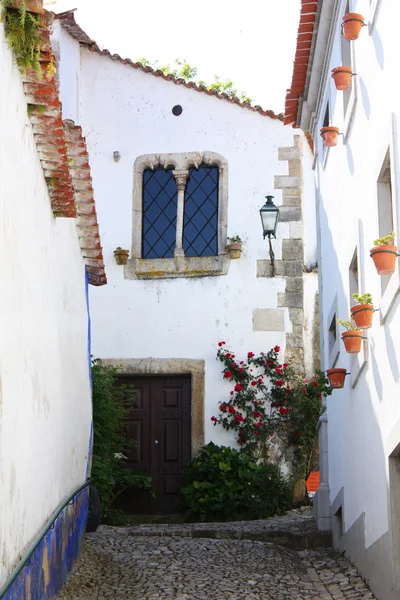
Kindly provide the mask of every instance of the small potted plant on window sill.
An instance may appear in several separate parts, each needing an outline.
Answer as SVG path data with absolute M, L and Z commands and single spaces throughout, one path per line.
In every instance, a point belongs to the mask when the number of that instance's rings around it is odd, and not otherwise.
M 359 330 L 352 317 L 347 321 L 338 318 L 337 323 L 341 325 L 347 330 L 341 333 L 342 340 L 344 344 L 346 352 L 353 354 L 359 353 L 361 349 L 362 340 L 363 338 L 362 331 Z
M 117 264 L 120 265 L 126 265 L 129 255 L 129 250 L 125 249 L 120 248 L 122 247 L 117 247 L 114 251 L 114 256 Z
M 350 87 L 351 81 L 353 74 L 352 68 L 347 66 L 339 66 L 341 67 L 336 67 L 332 69 L 332 73 L 331 75 L 334 81 L 336 89 L 340 91 L 346 90 Z
M 345 378 L 348 373 L 347 373 L 346 369 L 342 368 L 331 368 L 326 371 L 330 382 L 330 386 L 335 389 L 340 389 L 344 387 Z
M 225 247 L 225 249 L 231 259 L 236 259 L 240 258 L 242 250 L 242 242 L 241 238 L 237 235 L 236 236 L 227 238 L 227 244 Z
M 320 128 L 320 133 L 323 139 L 325 147 L 333 147 L 337 145 L 338 141 L 339 132 L 339 128 L 332 126 L 328 126 Z
M 394 273 L 396 266 L 396 262 L 398 254 L 398 248 L 394 244 L 395 236 L 395 232 L 390 232 L 388 235 L 374 240 L 374 248 L 370 249 L 370 254 L 375 264 L 375 266 L 379 275 L 388 275 Z
M 373 302 L 371 294 L 367 293 L 363 294 L 354 293 L 352 297 L 356 305 L 351 307 L 351 313 L 354 320 L 356 324 L 359 329 L 367 329 L 372 327 L 372 321 L 374 309 Z
M 364 18 L 361 14 L 355 13 L 347 13 L 342 16 L 342 32 L 345 39 L 350 40 L 354 40 L 358 39 L 359 35 L 364 24 Z

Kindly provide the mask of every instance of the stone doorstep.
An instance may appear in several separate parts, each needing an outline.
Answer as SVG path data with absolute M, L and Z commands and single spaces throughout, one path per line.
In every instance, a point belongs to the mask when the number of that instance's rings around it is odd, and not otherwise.
M 128 535 L 132 537 L 161 537 L 165 536 L 170 537 L 221 539 L 258 541 L 266 543 L 274 543 L 295 550 L 306 550 L 320 548 L 328 548 L 332 547 L 332 536 L 330 532 L 321 531 L 303 532 L 295 533 L 288 530 L 274 530 L 262 532 L 248 531 L 241 531 L 237 529 L 211 529 L 195 528 L 189 529 L 184 527 L 171 529 L 163 528 L 150 528 L 142 529 L 130 527 Z

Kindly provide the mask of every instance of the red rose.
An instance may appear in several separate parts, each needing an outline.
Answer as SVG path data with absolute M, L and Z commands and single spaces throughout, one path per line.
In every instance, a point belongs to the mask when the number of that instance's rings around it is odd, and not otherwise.
M 259 412 L 256 411 L 252 411 L 254 412 L 252 413 L 254 417 L 258 418 L 262 416 L 261 415 Z
M 257 383 L 260 384 L 264 383 L 263 382 L 262 378 L 261 378 L 259 379 L 258 379 Z
M 280 346 L 276 345 L 274 348 L 274 350 L 277 354 L 278 353 L 280 352 Z
M 228 409 L 230 411 L 228 412 L 233 414 L 237 411 L 235 409 L 231 404 Z
M 235 355 L 233 354 L 230 356 L 233 358 L 235 358 Z
M 245 371 L 245 369 L 243 368 L 239 368 L 239 372 L 242 373 L 246 372 Z
M 284 363 L 283 366 L 285 368 L 289 367 L 288 366 L 288 363 Z
M 240 361 L 240 364 L 243 365 L 244 363 L 244 361 Z
M 234 361 L 232 364 L 232 367 L 236 367 L 237 365 Z
M 222 404 L 220 407 L 220 411 L 225 412 L 227 411 L 227 408 L 226 404 Z
M 290 386 L 286 386 L 286 390 L 289 391 L 290 391 L 291 387 L 290 389 Z
M 256 423 L 255 426 L 256 428 L 260 427 L 262 423 L 260 422 Z
M 241 384 L 236 384 L 234 388 L 235 391 L 237 392 L 241 392 L 243 388 Z
M 219 342 L 218 345 L 220 348 L 223 344 L 223 342 Z
M 272 432 L 268 435 L 273 436 L 274 434 Z
M 235 422 L 238 423 L 242 422 L 243 420 L 243 418 L 241 414 L 240 413 L 236 413 L 235 417 L 234 418 Z
M 275 380 L 274 383 L 276 386 L 280 387 L 284 385 L 284 381 L 282 380 Z
M 276 403 L 272 403 L 271 406 L 271 408 L 273 408 L 277 406 Z
M 314 381 L 313 380 L 313 385 L 316 387 L 318 387 L 318 382 Z
M 217 418 L 214 416 L 210 418 L 212 419 L 211 420 L 215 422 L 217 422 Z
M 282 374 L 282 368 L 278 368 L 280 367 L 276 368 L 276 372 L 278 375 Z
M 282 407 L 280 407 L 279 410 L 280 414 L 285 414 L 285 409 Z
M 224 378 L 231 378 L 232 376 L 232 372 L 230 370 L 226 370 L 224 373 Z
M 230 353 L 226 353 L 225 356 L 226 358 L 230 358 L 231 356 L 231 354 Z
M 238 409 L 242 409 L 243 408 L 239 405 L 238 404 Z
M 255 431 L 255 435 L 258 436 L 259 434 L 259 432 L 257 431 Z
M 303 388 L 302 391 L 305 395 L 306 394 L 308 393 L 307 390 L 307 389 Z
M 274 361 L 272 360 L 267 360 L 266 365 L 271 366 L 275 365 L 274 364 Z
M 257 384 L 257 382 L 253 380 L 251 383 L 252 386 L 256 386 Z
M 236 441 L 240 444 L 243 444 L 243 440 L 240 439 L 240 438 Z
M 254 357 L 254 353 L 252 352 L 248 352 L 247 356 L 249 357 L 247 358 L 250 358 Z

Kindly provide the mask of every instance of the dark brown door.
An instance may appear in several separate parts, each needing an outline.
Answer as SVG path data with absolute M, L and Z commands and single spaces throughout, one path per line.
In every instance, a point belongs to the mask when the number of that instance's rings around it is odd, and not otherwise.
M 121 495 L 118 505 L 128 514 L 168 514 L 176 511 L 179 478 L 185 464 L 191 459 L 191 436 L 190 377 L 180 376 L 152 377 L 131 377 L 121 376 L 120 382 L 128 386 L 124 391 L 124 398 L 129 410 L 126 422 L 126 434 L 129 440 L 135 440 L 137 445 L 128 452 L 127 467 L 152 475 L 156 498 L 152 499 L 148 493 L 142 493 L 133 488 Z

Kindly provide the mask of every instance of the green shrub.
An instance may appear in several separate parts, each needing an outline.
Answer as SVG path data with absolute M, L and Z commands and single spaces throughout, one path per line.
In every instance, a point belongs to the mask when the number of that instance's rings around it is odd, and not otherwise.
M 95 359 L 92 364 L 93 427 L 94 425 L 94 432 L 93 458 L 91 476 L 99 494 L 101 512 L 103 520 L 110 523 L 118 521 L 120 514 L 114 507 L 115 500 L 123 491 L 132 486 L 141 489 L 152 490 L 151 477 L 124 467 L 124 457 L 129 449 L 129 444 L 124 435 L 124 422 L 127 410 L 124 406 L 122 400 L 122 394 L 123 386 L 117 387 L 116 382 L 119 373 L 115 367 L 105 366 Z
M 202 448 L 199 454 L 184 471 L 182 478 L 180 506 L 187 514 L 205 521 L 211 520 L 248 519 L 265 518 L 286 512 L 291 506 L 292 491 L 290 482 L 283 477 L 278 466 L 270 464 L 266 465 L 258 464 L 248 456 L 228 447 L 218 446 L 211 442 Z

